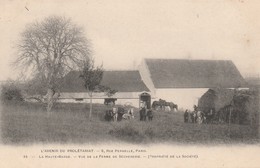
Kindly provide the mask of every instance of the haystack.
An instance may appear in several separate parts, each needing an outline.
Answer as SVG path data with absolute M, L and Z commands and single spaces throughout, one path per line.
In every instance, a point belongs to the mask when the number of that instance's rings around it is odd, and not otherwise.
M 232 101 L 235 94 L 235 90 L 233 89 L 229 89 L 217 88 L 215 89 L 210 89 L 204 94 L 202 96 L 199 100 L 198 105 L 199 109 L 205 111 L 209 111 L 210 109 L 214 109 L 215 111 L 219 111 L 220 109 L 224 107 L 232 104 Z

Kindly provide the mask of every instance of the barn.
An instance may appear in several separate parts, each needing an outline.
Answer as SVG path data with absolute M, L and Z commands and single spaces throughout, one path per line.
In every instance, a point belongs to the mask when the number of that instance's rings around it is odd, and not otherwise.
M 193 105 L 197 105 L 200 97 L 210 89 L 219 88 L 242 88 L 246 86 L 246 82 L 232 61 L 228 60 L 200 60 L 178 59 L 143 59 L 137 70 L 131 70 L 105 71 L 103 77 L 101 84 L 112 88 L 119 91 L 111 97 L 117 99 L 117 104 L 124 104 L 128 103 L 138 107 L 140 96 L 146 96 L 150 96 L 147 100 L 151 101 L 151 97 L 154 100 L 163 99 L 167 101 L 171 101 L 178 105 L 179 108 L 186 109 L 192 109 Z M 89 96 L 86 92 L 82 81 L 79 77 L 80 72 L 72 71 L 65 76 L 61 89 L 61 95 L 58 101 L 65 102 L 88 102 Z M 108 97 L 103 93 L 94 93 L 93 98 L 93 103 L 104 103 L 104 99 Z
M 238 70 L 231 60 L 199 60 L 177 59 L 144 59 L 140 65 L 139 70 L 142 78 L 144 82 L 155 97 L 157 99 L 161 98 L 176 103 L 180 108 L 187 109 L 192 109 L 195 104 L 197 105 L 199 99 L 208 89 L 213 88 L 239 88 L 245 86 L 245 82 L 243 78 Z
M 139 105 L 139 99 L 146 98 L 147 96 L 151 96 L 150 91 L 141 78 L 139 71 L 135 70 L 126 70 L 124 71 L 104 71 L 102 80 L 101 85 L 110 87 L 110 88 L 118 91 L 115 94 L 108 98 L 113 98 L 117 99 L 116 104 L 129 104 L 138 107 Z M 59 102 L 71 102 L 76 103 L 74 102 L 80 103 L 89 102 L 90 97 L 86 91 L 83 80 L 79 77 L 81 73 L 78 71 L 70 71 L 64 78 L 61 87 L 61 91 L 59 99 Z M 109 97 L 103 92 L 94 92 L 93 95 L 93 103 L 104 103 L 104 99 Z

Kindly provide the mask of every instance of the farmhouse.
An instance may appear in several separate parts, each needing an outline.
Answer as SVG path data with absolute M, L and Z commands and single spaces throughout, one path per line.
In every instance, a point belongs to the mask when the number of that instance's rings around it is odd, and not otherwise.
M 171 101 L 179 106 L 179 108 L 188 109 L 192 109 L 193 105 L 197 105 L 200 97 L 210 89 L 219 88 L 230 88 L 228 89 L 245 87 L 246 83 L 238 70 L 231 60 L 198 60 L 176 59 L 144 59 L 137 70 L 115 71 L 105 71 L 103 77 L 101 84 L 109 87 L 118 91 L 118 92 L 110 98 L 117 98 L 116 104 L 124 104 L 129 103 L 137 107 L 139 106 L 139 99 L 141 94 L 143 93 L 150 96 L 146 101 L 151 102 L 151 98 L 154 100 L 163 99 L 167 101 Z M 72 71 L 65 76 L 61 89 L 60 102 L 88 102 L 89 96 L 86 92 L 83 82 L 79 77 L 80 73 L 76 71 Z M 104 93 L 94 93 L 93 98 L 93 103 L 104 103 L 104 99 L 109 97 Z
M 150 92 L 148 88 L 142 80 L 138 70 L 134 70 L 130 71 L 104 71 L 102 80 L 100 85 L 111 87 L 109 88 L 117 90 L 116 94 L 110 97 L 117 99 L 116 104 L 129 104 L 133 105 L 137 107 L 139 106 L 139 100 L 140 96 L 146 94 L 150 95 Z M 60 102 L 89 102 L 89 96 L 85 89 L 83 80 L 79 77 L 81 72 L 75 71 L 70 71 L 65 77 L 63 83 L 61 87 L 61 93 L 59 99 Z M 103 92 L 102 93 L 94 92 L 93 95 L 93 103 L 104 103 L 104 99 L 109 97 Z
M 139 70 L 142 78 L 144 82 L 155 97 L 157 99 L 161 98 L 176 103 L 179 107 L 187 109 L 192 109 L 194 104 L 198 105 L 198 99 L 210 88 L 239 88 L 245 86 L 245 82 L 243 78 L 238 70 L 232 61 L 226 60 L 198 60 L 176 59 L 144 59 L 140 65 Z

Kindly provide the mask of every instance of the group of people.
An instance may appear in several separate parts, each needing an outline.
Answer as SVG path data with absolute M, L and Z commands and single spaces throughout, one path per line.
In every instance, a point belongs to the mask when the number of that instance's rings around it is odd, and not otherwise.
M 149 121 L 152 121 L 153 117 L 153 114 L 152 109 L 149 109 L 145 107 L 141 107 L 140 112 L 139 110 L 140 116 L 140 121 L 146 121 L 146 119 L 147 117 Z
M 213 109 L 212 109 L 208 112 L 206 113 L 202 111 L 201 112 L 195 104 L 194 106 L 194 110 L 192 111 L 185 110 L 184 115 L 184 122 L 187 123 L 189 122 L 194 123 L 202 124 L 203 123 L 210 123 L 212 120 L 214 114 L 213 113 Z
M 122 107 L 117 107 L 113 106 L 111 109 L 107 110 L 106 109 L 105 116 L 105 120 L 108 121 L 114 121 L 129 120 L 134 119 L 134 108 L 132 108 L 126 109 Z M 153 114 L 152 109 L 149 109 L 144 106 L 142 107 L 141 107 L 139 111 L 140 117 L 140 121 L 146 121 L 148 118 L 148 121 L 151 121 L 153 118 Z
M 134 109 L 132 108 L 130 108 L 126 110 L 125 108 L 121 107 L 119 107 L 113 106 L 112 109 L 106 110 L 105 115 L 105 120 L 108 121 L 112 121 L 116 122 L 117 121 L 121 121 L 122 119 L 129 120 L 134 118 Z

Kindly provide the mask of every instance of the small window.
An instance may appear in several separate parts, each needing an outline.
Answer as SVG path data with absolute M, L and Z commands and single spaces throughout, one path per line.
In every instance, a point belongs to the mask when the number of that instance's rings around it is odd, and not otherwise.
M 79 101 L 83 101 L 83 98 L 77 98 L 74 100 Z

